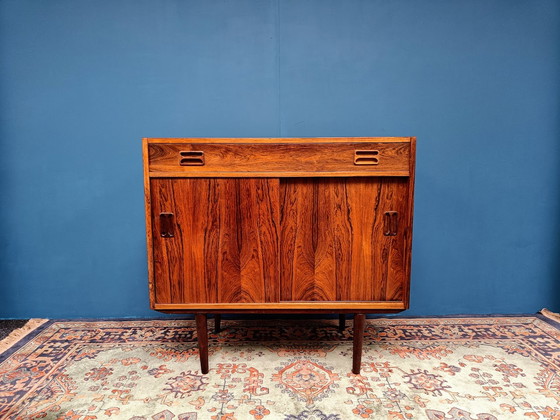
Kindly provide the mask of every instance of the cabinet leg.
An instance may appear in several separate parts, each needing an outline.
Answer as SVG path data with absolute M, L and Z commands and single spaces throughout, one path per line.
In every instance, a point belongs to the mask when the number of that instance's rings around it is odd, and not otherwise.
M 365 314 L 355 314 L 353 324 L 354 324 L 353 335 L 353 365 L 352 372 L 355 374 L 360 374 L 361 360 L 362 356 L 363 338 L 364 334 L 365 318 Z
M 220 332 L 221 330 L 221 314 L 215 314 L 214 317 L 214 331 L 216 334 Z
M 339 314 L 339 332 L 343 332 L 344 331 L 346 326 L 345 323 L 346 319 L 346 315 L 344 314 Z
M 207 374 L 209 370 L 208 363 L 208 343 L 207 320 L 207 314 L 196 314 L 195 317 L 196 321 L 198 344 L 200 358 L 201 370 L 202 374 Z

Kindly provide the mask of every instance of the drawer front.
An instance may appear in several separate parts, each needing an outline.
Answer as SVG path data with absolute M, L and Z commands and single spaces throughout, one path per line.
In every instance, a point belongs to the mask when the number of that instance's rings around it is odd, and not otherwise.
M 155 143 L 148 146 L 150 176 L 212 177 L 276 177 L 289 176 L 293 177 L 310 176 L 410 176 L 410 142 L 334 143 L 320 143 L 208 143 Z

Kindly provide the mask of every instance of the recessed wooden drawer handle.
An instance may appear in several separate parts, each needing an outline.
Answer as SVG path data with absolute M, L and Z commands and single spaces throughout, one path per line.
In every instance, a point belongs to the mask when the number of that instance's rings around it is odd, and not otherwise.
M 379 165 L 379 150 L 356 150 L 354 157 L 354 165 Z
M 166 238 L 170 238 L 174 237 L 174 226 L 173 217 L 174 217 L 173 213 L 160 213 L 160 231 L 161 237 Z
M 204 155 L 204 151 L 181 151 L 180 154 L 181 158 L 180 159 L 180 166 L 202 166 L 205 164 Z
M 398 229 L 398 212 L 394 211 L 388 211 L 384 213 L 384 236 L 396 236 Z

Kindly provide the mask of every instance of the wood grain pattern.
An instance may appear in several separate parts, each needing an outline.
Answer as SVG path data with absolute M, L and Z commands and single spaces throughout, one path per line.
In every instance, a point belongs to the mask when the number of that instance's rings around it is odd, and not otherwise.
M 238 144 L 255 143 L 263 144 L 278 143 L 288 144 L 295 143 L 308 143 L 313 144 L 329 142 L 330 143 L 364 143 L 379 142 L 383 143 L 400 142 L 411 142 L 412 137 L 319 137 L 287 138 L 210 138 L 204 137 L 202 138 L 144 138 L 143 140 L 151 144 L 171 143 L 176 144 L 181 143 L 185 144 L 196 143 L 213 143 L 217 144 L 224 143 Z
M 277 228 L 279 216 L 279 181 L 275 179 L 151 179 L 152 218 L 163 212 L 174 213 L 176 225 L 174 238 L 161 238 L 159 223 L 153 224 L 155 299 L 156 304 L 191 303 L 265 302 L 278 300 L 278 239 Z
M 408 183 L 406 179 L 367 178 L 322 179 L 284 179 L 281 183 L 281 228 L 280 251 L 281 301 L 398 301 L 402 299 L 406 280 L 403 262 L 405 221 L 407 216 L 407 193 Z M 383 234 L 383 215 L 384 211 L 398 211 L 402 221 L 403 232 L 389 238 Z
M 320 308 L 318 304 L 317 307 L 313 309 L 297 309 L 285 307 L 278 309 L 252 309 L 240 308 L 228 313 L 243 314 L 301 314 L 331 314 L 335 315 L 340 313 L 351 314 L 355 313 L 357 309 L 328 309 Z M 204 310 L 186 308 L 188 309 L 177 309 L 173 310 L 155 309 L 159 312 L 169 314 L 189 314 L 204 313 L 208 315 L 222 314 L 228 312 L 223 309 L 202 309 Z M 362 308 L 363 311 L 368 314 L 396 314 L 402 312 L 404 309 L 374 309 Z
M 343 242 L 350 236 L 347 230 L 348 226 L 340 226 L 338 220 L 345 211 L 346 200 L 340 202 L 333 197 L 344 193 L 345 178 L 340 183 L 329 179 L 304 178 L 295 180 L 283 178 L 281 186 L 281 231 L 280 248 L 281 260 L 280 273 L 282 289 L 281 301 L 330 301 L 341 300 L 341 292 L 337 293 L 337 281 L 332 281 L 338 277 L 341 283 L 349 279 L 343 268 L 348 267 L 347 252 L 343 251 L 349 244 Z
M 405 309 L 403 302 L 399 301 L 383 301 L 371 302 L 349 301 L 328 302 L 314 301 L 316 302 L 304 301 L 299 302 L 286 302 L 238 303 L 187 303 L 155 304 L 155 310 L 191 313 L 199 311 L 218 311 L 224 313 L 242 311 L 260 313 L 266 313 L 266 311 L 288 312 L 293 311 L 303 313 L 307 313 L 317 311 L 322 312 L 337 313 L 342 310 L 343 311 L 352 313 L 358 310 L 366 313 L 400 311 Z
M 220 215 L 219 238 L 220 253 L 218 257 L 221 265 L 219 272 L 218 302 L 251 302 L 278 301 L 278 240 L 277 229 L 279 212 L 278 208 L 279 180 L 247 179 L 241 180 L 229 179 L 216 181 L 221 188 L 222 206 L 218 211 Z
M 231 171 L 224 171 L 216 172 L 212 171 L 201 173 L 194 172 L 158 171 L 150 172 L 150 178 L 198 178 L 202 177 L 207 178 L 268 178 L 272 177 L 289 178 L 331 177 L 370 177 L 373 175 L 387 177 L 408 177 L 410 172 L 406 171 L 388 171 L 378 172 L 374 174 L 370 172 L 344 171 L 325 171 L 321 172 L 315 171 L 299 171 L 263 172 L 257 171 L 251 172 L 245 171 L 241 172 Z
M 408 191 L 408 179 L 393 178 L 381 181 L 377 190 L 373 234 L 372 248 L 373 264 L 371 276 L 373 286 L 373 300 L 384 300 L 391 301 L 404 299 L 404 291 L 407 281 L 404 264 L 405 240 L 407 236 L 408 227 L 405 221 L 408 217 L 408 207 L 407 203 Z M 396 211 L 398 215 L 398 224 L 399 230 L 395 236 L 385 236 L 384 215 L 385 211 Z
M 149 163 L 151 172 L 164 173 L 169 172 L 204 177 L 211 173 L 213 177 L 224 176 L 231 176 L 237 173 L 250 173 L 254 176 L 255 170 L 269 176 L 283 176 L 287 173 L 313 173 L 315 177 L 323 173 L 355 173 L 381 176 L 390 173 L 398 173 L 408 177 L 410 142 L 365 143 L 286 143 L 264 144 L 256 143 L 234 144 L 220 143 L 222 144 L 209 143 L 149 144 Z M 356 165 L 355 154 L 357 150 L 374 150 L 378 152 L 376 156 L 379 162 L 375 165 Z M 202 152 L 204 156 L 204 166 L 181 166 L 182 153 L 190 151 Z

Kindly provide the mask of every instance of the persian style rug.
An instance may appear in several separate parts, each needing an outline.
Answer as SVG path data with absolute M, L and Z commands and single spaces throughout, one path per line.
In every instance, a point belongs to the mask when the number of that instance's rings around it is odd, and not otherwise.
M 49 321 L 0 356 L 0 419 L 44 419 L 67 420 L 116 419 L 145 420 L 262 420 L 428 419 L 449 420 L 533 419 L 560 419 L 560 334 L 557 324 L 540 316 L 508 317 L 397 319 L 385 318 L 367 320 L 361 375 L 351 374 L 352 341 L 350 328 L 340 334 L 335 320 L 223 321 L 223 331 L 210 336 L 210 373 L 200 374 L 194 322 L 181 320 L 71 321 Z

